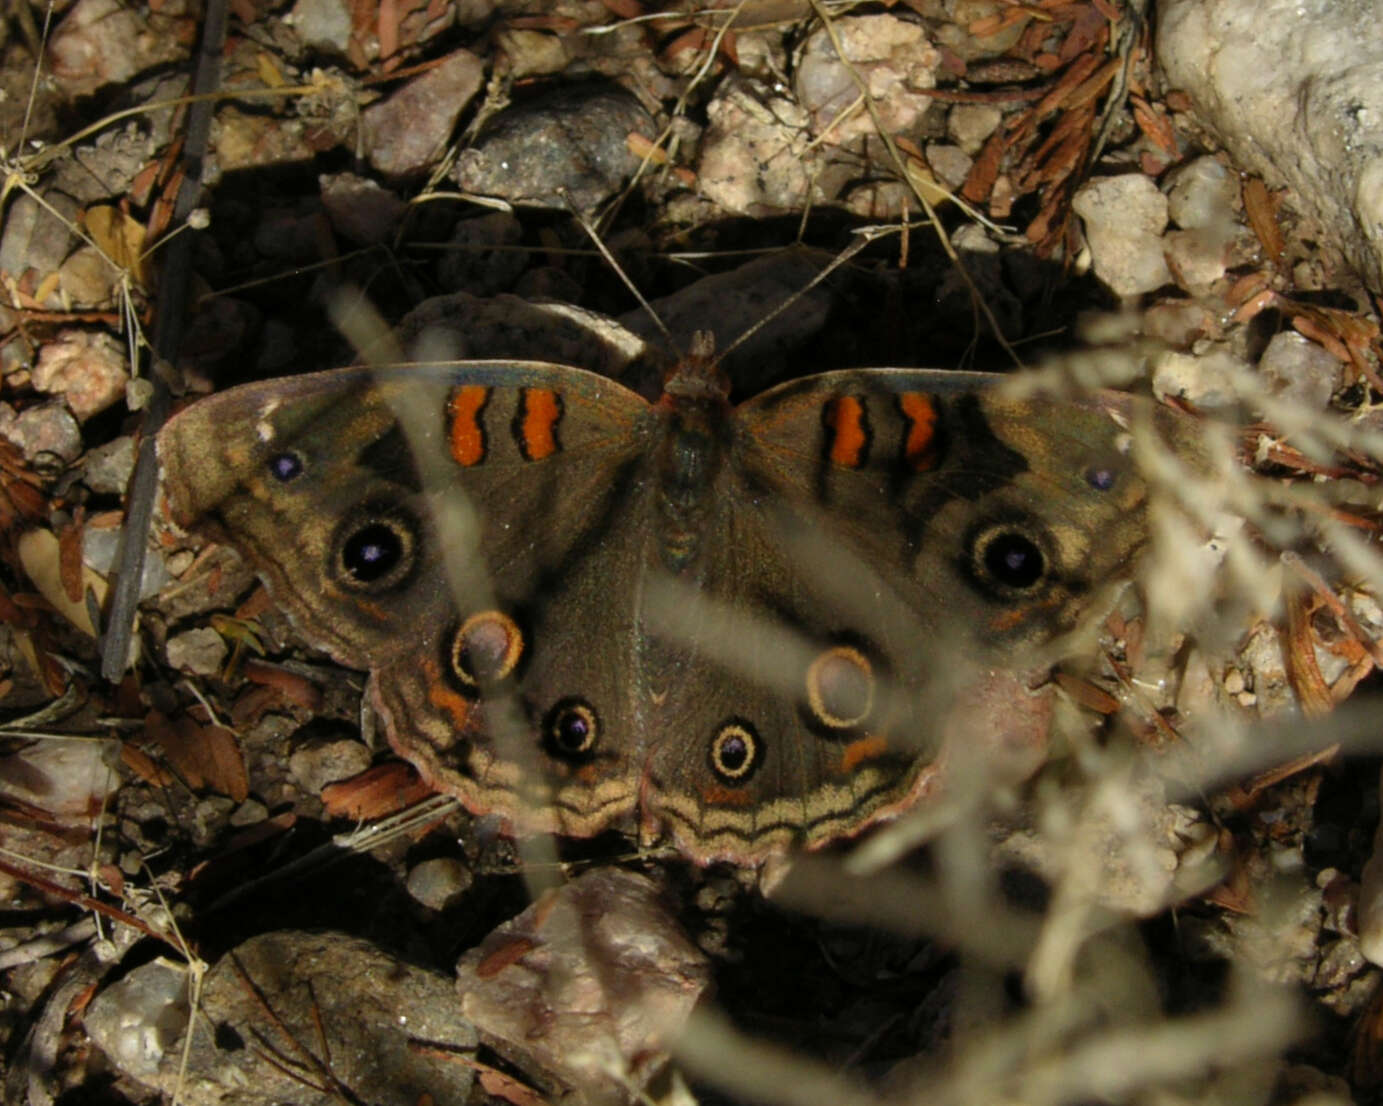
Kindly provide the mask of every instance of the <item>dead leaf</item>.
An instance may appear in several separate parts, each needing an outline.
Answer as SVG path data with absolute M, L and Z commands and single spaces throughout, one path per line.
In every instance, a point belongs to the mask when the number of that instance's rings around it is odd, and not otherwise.
M 323 788 L 320 796 L 327 814 L 333 817 L 347 817 L 362 820 L 370 820 L 403 810 L 433 794 L 432 788 L 422 781 L 412 766 L 400 761 L 392 761 L 373 767 L 349 779 L 332 783 Z
M 1255 176 L 1246 176 L 1242 185 L 1242 197 L 1248 221 L 1268 257 L 1275 263 L 1281 259 L 1285 246 L 1283 237 L 1277 221 L 1277 205 L 1262 179 Z
M 237 802 L 243 801 L 249 794 L 248 776 L 237 740 L 231 731 L 218 725 L 200 723 L 186 714 L 172 721 L 156 709 L 146 717 L 145 734 L 160 747 L 169 765 L 194 790 L 208 789 L 225 794 Z
M 86 209 L 83 220 L 86 230 L 96 245 L 118 268 L 127 273 L 141 286 L 148 287 L 150 275 L 148 261 L 144 254 L 146 235 L 145 227 L 127 213 L 112 205 L 96 205 Z
M 83 602 L 84 598 L 82 570 L 83 564 L 82 558 L 84 529 L 80 507 L 71 524 L 65 527 L 58 536 L 59 546 L 59 571 L 60 581 L 67 599 L 74 604 Z

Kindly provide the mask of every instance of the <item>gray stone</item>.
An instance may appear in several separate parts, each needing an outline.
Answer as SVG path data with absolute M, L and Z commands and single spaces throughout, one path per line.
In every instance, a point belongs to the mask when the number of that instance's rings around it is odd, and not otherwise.
M 48 44 L 48 55 L 53 71 L 70 97 L 87 95 L 109 84 L 123 82 L 143 71 L 186 58 L 188 46 L 160 20 L 146 19 L 133 8 L 124 6 L 117 0 L 79 0 L 62 19 Z
M 101 992 L 92 1003 L 84 1018 L 86 1031 L 118 1068 L 143 1082 L 156 1078 L 172 1047 L 185 1031 L 188 1015 L 188 972 L 183 966 L 161 958 L 136 969 Z
M 347 172 L 319 177 L 322 200 L 333 227 L 340 236 L 356 245 L 372 245 L 387 242 L 407 210 L 407 205 L 396 193 L 381 186 L 378 182 Z
M 80 429 L 76 420 L 61 402 L 53 401 L 29 407 L 18 413 L 8 404 L 0 402 L 0 434 L 19 448 L 30 461 L 45 455 L 55 456 L 69 463 L 80 455 L 82 443 Z
M 19 280 L 27 270 L 32 270 L 36 281 L 58 270 L 76 239 L 63 219 L 75 219 L 77 204 L 61 193 L 50 193 L 43 198 L 46 206 L 27 193 L 21 193 L 11 201 L 0 237 L 0 272 Z M 60 306 L 56 301 L 46 306 Z
M 697 188 L 704 197 L 729 212 L 750 215 L 794 209 L 824 198 L 817 182 L 823 163 L 821 150 L 810 142 L 807 112 L 792 99 L 775 93 L 769 85 L 733 76 L 722 82 L 707 108 L 708 123 L 700 148 L 696 177 Z
M 927 146 L 925 152 L 927 162 L 941 185 L 952 191 L 958 191 L 968 175 L 973 164 L 973 159 L 958 146 L 948 144 L 932 143 Z
M 477 1043 L 475 1031 L 460 1014 L 451 981 L 393 958 L 363 941 L 343 934 L 278 931 L 251 938 L 220 959 L 205 975 L 184 1080 L 179 1078 L 188 1022 L 184 971 L 161 961 L 139 967 L 95 998 L 83 1018 L 86 1031 L 117 1067 L 141 1081 L 192 1106 L 338 1106 L 342 1099 L 334 1087 L 350 1088 L 351 1100 L 383 1106 L 416 1106 L 419 1102 L 458 1103 L 468 1101 L 474 1070 L 449 1053 L 473 1053 Z M 304 1054 L 328 1058 L 330 1080 L 303 1060 Z M 291 1067 L 275 1057 L 293 1057 Z M 415 1041 L 435 1048 L 414 1048 Z
M 84 460 L 83 482 L 94 492 L 101 494 L 112 494 L 123 495 L 128 485 L 135 461 L 135 442 L 133 436 L 125 435 L 89 450 Z
M 424 172 L 439 160 L 461 112 L 480 89 L 484 80 L 484 62 L 467 50 L 457 50 L 424 73 L 408 82 L 384 101 L 370 106 L 361 114 L 361 133 L 366 156 L 377 170 L 396 177 Z
M 562 210 L 571 205 L 588 212 L 613 195 L 632 175 L 641 162 L 630 149 L 630 134 L 639 133 L 651 140 L 657 133 L 654 121 L 634 97 L 616 88 L 565 89 L 501 112 L 493 118 L 476 145 L 460 153 L 453 173 L 457 183 L 464 191 L 498 197 L 515 204 Z
M 343 739 L 321 742 L 311 742 L 296 750 L 289 759 L 289 772 L 302 789 L 310 794 L 319 794 L 324 787 L 331 783 L 358 775 L 371 765 L 370 751 L 359 741 Z
M 1235 200 L 1238 189 L 1237 180 L 1216 157 L 1205 155 L 1169 172 L 1164 187 L 1168 197 L 1168 215 L 1179 228 L 1187 229 L 1219 226 L 1235 219 Z

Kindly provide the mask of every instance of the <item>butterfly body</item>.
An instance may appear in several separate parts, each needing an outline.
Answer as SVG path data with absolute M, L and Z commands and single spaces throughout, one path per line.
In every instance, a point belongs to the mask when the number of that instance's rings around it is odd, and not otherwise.
M 1123 432 L 1107 405 L 1004 399 L 974 374 L 862 369 L 793 381 L 736 406 L 704 364 L 681 369 L 653 404 L 603 377 L 563 366 L 514 362 L 461 362 L 383 370 L 347 370 L 243 386 L 188 407 L 161 432 L 159 446 L 173 518 L 240 549 L 313 646 L 371 674 L 371 695 L 396 750 L 474 811 L 499 813 L 517 830 L 587 835 L 637 822 L 667 832 L 691 859 L 754 863 L 794 845 L 814 846 L 854 832 L 913 803 L 936 783 L 956 702 L 1003 672 L 1019 696 L 1042 646 L 1075 625 L 1100 585 L 1126 568 L 1143 541 L 1145 488 L 1120 447 Z

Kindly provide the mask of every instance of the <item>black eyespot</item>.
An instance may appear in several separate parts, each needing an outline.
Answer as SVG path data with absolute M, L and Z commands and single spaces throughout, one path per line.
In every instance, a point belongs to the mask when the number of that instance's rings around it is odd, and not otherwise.
M 594 749 L 600 736 L 599 718 L 593 707 L 584 700 L 576 697 L 570 697 L 559 701 L 549 710 L 543 721 L 543 737 L 546 745 L 553 754 L 569 760 L 585 760 Z
M 746 782 L 756 771 L 763 759 L 763 748 L 760 738 L 752 725 L 741 719 L 729 719 L 720 726 L 713 737 L 708 752 L 709 765 L 713 774 L 724 783 L 736 785 Z
M 289 451 L 275 454 L 267 461 L 267 467 L 271 476 L 276 480 L 282 483 L 289 483 L 301 475 L 304 470 L 304 462 L 301 456 L 295 452 Z
M 1041 581 L 1046 571 L 1046 559 L 1040 547 L 1026 534 L 1015 530 L 999 529 L 985 536 L 976 550 L 977 559 L 987 578 L 1007 589 L 1026 591 Z
M 418 564 L 420 525 L 410 513 L 395 507 L 376 508 L 367 505 L 351 515 L 339 529 L 332 547 L 332 578 L 348 588 L 375 593 L 396 589 L 406 583 Z
M 483 690 L 501 683 L 514 673 L 524 656 L 526 640 L 524 633 L 513 618 L 503 611 L 489 610 L 473 614 L 449 631 L 443 642 L 445 669 L 453 685 L 463 694 L 474 697 Z
M 1115 470 L 1109 467 L 1101 466 L 1093 466 L 1085 472 L 1085 480 L 1094 489 L 1102 492 L 1111 490 L 1117 482 L 1117 474 Z

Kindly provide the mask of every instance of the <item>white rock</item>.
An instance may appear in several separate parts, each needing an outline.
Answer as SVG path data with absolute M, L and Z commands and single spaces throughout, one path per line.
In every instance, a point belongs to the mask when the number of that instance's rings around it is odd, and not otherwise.
M 833 26 L 846 62 L 838 55 L 830 33 L 823 27 L 807 39 L 797 71 L 796 87 L 800 102 L 811 114 L 812 130 L 819 135 L 828 132 L 827 141 L 838 144 L 875 131 L 876 123 L 860 101 L 861 93 L 854 74 L 863 79 L 885 130 L 894 133 L 909 130 L 929 107 L 932 99 L 919 91 L 934 87 L 942 55 L 928 40 L 922 24 L 887 14 L 840 18 Z
M 1312 410 L 1324 410 L 1339 383 L 1341 365 L 1331 354 L 1295 331 L 1282 331 L 1271 339 L 1260 360 L 1259 372 L 1270 379 L 1270 385 L 1279 398 Z
M 1154 290 L 1173 280 L 1163 254 L 1162 234 L 1168 221 L 1168 200 L 1142 172 L 1093 180 L 1078 191 L 1073 201 L 1073 209 L 1083 219 L 1095 273 L 1119 296 L 1131 296 Z
M 1239 165 L 1264 177 L 1270 185 L 1290 184 L 1300 209 L 1320 220 L 1373 290 L 1383 290 L 1383 58 L 1378 29 L 1383 20 L 1380 0 L 1162 0 L 1158 10 L 1157 54 L 1170 84 L 1188 93 L 1197 116 L 1224 143 Z
M 100 332 L 70 329 L 60 332 L 55 340 L 41 348 L 32 376 L 33 385 L 39 391 L 61 394 L 74 415 L 82 421 L 124 399 L 128 375 L 124 346 L 111 336 Z
M 1168 198 L 1168 215 L 1177 226 L 1186 229 L 1217 226 L 1235 218 L 1235 197 L 1238 185 L 1235 179 L 1220 161 L 1207 154 L 1169 172 L 1164 184 Z
M 731 79 L 723 82 L 716 97 L 707 106 L 708 121 L 697 169 L 697 187 L 704 197 L 728 211 L 741 214 L 757 214 L 769 210 L 792 210 L 821 197 L 811 182 L 822 160 L 809 144 L 806 113 L 794 102 L 753 81 Z
M 952 107 L 947 120 L 948 134 L 962 150 L 974 157 L 1003 119 L 1003 111 L 998 105 L 978 103 L 974 104 L 958 104 Z
M 220 672 L 227 656 L 227 645 L 225 639 L 215 630 L 209 627 L 198 627 L 169 638 L 165 647 L 169 667 L 196 675 L 211 676 Z
M 351 7 L 343 0 L 297 0 L 290 14 L 290 21 L 309 48 L 341 55 L 345 54 L 349 45 L 352 28 Z

